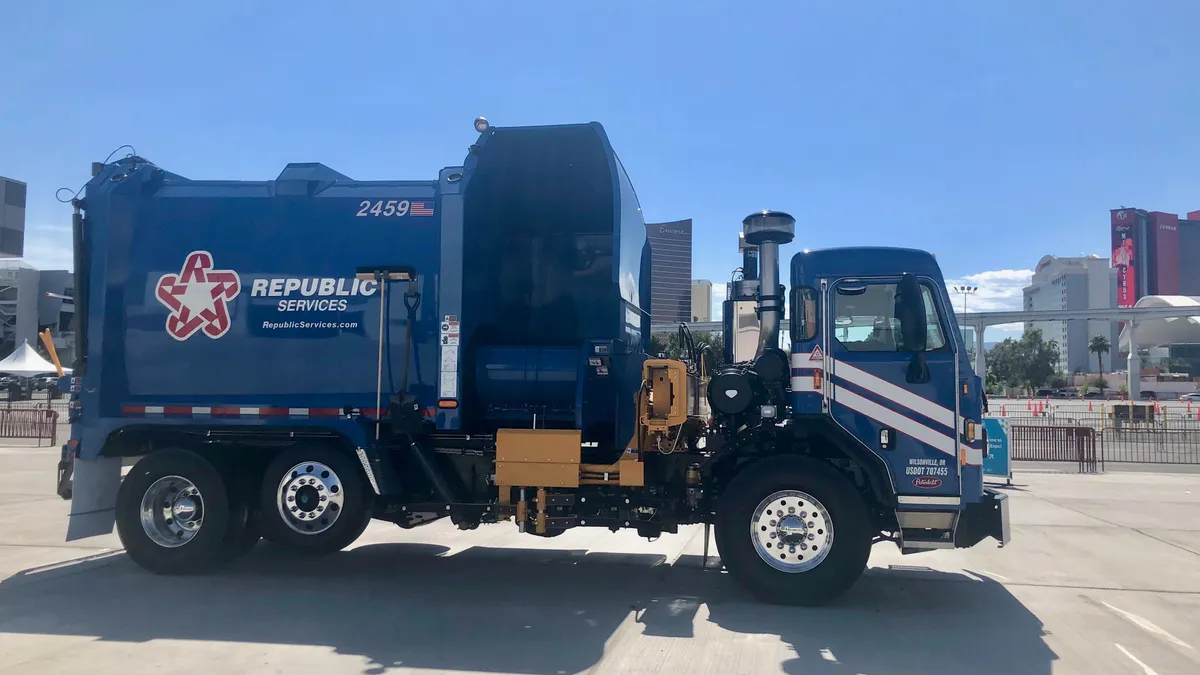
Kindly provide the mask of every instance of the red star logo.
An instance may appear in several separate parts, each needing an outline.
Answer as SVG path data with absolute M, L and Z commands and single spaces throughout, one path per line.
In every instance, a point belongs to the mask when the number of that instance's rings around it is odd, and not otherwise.
M 171 312 L 166 321 L 167 332 L 178 341 L 186 340 L 202 328 L 205 334 L 214 339 L 221 337 L 229 330 L 231 321 L 227 303 L 237 297 L 240 291 L 240 279 L 234 270 L 214 270 L 212 255 L 206 251 L 195 251 L 188 255 L 180 274 L 165 274 L 159 279 L 156 289 L 156 296 Z

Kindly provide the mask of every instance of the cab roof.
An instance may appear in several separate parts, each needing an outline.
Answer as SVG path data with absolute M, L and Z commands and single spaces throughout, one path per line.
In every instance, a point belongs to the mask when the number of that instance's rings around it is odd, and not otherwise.
M 810 284 L 816 279 L 876 276 L 894 276 L 905 272 L 934 279 L 940 283 L 944 283 L 940 269 L 932 253 L 918 249 L 891 247 L 838 247 L 834 248 L 801 251 L 792 257 L 791 268 L 791 286 Z

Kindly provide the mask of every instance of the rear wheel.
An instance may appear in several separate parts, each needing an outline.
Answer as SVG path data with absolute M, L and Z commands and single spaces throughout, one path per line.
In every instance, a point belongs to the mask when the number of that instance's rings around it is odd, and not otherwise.
M 323 445 L 304 444 L 291 447 L 276 457 L 266 469 L 261 486 L 258 519 L 264 537 L 273 543 L 300 552 L 322 554 L 341 550 L 353 543 L 363 532 L 371 519 L 372 496 L 357 464 L 345 453 Z
M 821 605 L 839 596 L 855 583 L 865 568 L 872 542 L 868 510 L 860 495 L 844 476 L 825 464 L 801 457 L 778 457 L 760 461 L 733 478 L 721 499 L 717 511 L 716 538 L 722 561 L 733 577 L 760 600 L 776 604 Z
M 128 554 L 139 566 L 158 574 L 186 574 L 206 571 L 228 561 L 243 542 L 246 532 L 247 510 L 241 500 L 231 500 L 221 475 L 209 461 L 194 452 L 173 449 L 161 451 L 145 456 L 134 465 L 122 482 L 117 498 L 116 519 L 118 534 Z

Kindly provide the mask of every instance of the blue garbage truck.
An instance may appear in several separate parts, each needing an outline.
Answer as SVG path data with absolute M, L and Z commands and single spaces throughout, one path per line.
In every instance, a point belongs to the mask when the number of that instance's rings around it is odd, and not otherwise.
M 318 163 L 289 163 L 274 181 L 189 180 L 136 155 L 92 165 L 90 181 L 73 202 L 77 325 L 74 369 L 67 379 L 71 430 L 58 470 L 58 494 L 71 501 L 68 540 L 116 530 L 130 558 L 160 575 L 196 573 L 223 565 L 263 540 L 301 554 L 330 554 L 352 545 L 373 518 L 409 528 L 447 518 L 461 530 L 505 521 L 534 536 L 551 537 L 576 527 L 631 528 L 649 538 L 695 523 L 713 527 L 722 565 L 753 594 L 767 602 L 816 606 L 839 596 L 861 576 L 873 544 L 890 540 L 907 553 L 1010 541 L 1006 495 L 983 486 L 982 382 L 972 373 L 939 266 L 928 252 L 891 248 L 805 250 L 790 259 L 790 291 L 782 284 L 779 248 L 795 238 L 795 219 L 781 211 L 755 211 L 742 222 L 744 242 L 757 253 L 737 285 L 753 297 L 759 333 L 753 351 L 722 363 L 682 325 L 680 358 L 650 355 L 650 249 L 639 197 L 599 123 L 499 128 L 480 118 L 465 160 L 426 181 L 356 181 Z M 788 349 L 779 344 L 787 320 Z

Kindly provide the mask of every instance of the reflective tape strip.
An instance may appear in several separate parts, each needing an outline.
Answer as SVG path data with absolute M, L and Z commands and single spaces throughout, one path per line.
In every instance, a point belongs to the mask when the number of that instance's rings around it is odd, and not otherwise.
M 861 396 L 840 386 L 834 385 L 834 401 L 871 418 L 877 422 L 915 439 L 951 456 L 956 456 L 956 442 L 954 438 Z
M 261 418 L 286 417 L 342 417 L 346 415 L 341 408 L 295 408 L 273 407 L 221 406 L 197 406 L 175 405 L 157 406 L 135 405 L 124 405 L 121 409 L 122 416 L 199 416 Z M 379 412 L 376 408 L 360 409 L 360 414 L 366 417 L 375 417 Z M 434 416 L 437 412 L 435 408 L 427 408 L 422 411 L 424 416 Z M 385 408 L 381 411 L 386 418 L 390 411 Z

